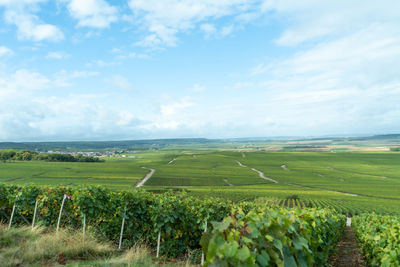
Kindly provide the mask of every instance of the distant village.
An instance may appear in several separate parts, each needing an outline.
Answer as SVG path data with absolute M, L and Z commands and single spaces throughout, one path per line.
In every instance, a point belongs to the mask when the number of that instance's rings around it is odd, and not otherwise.
M 137 153 L 138 151 L 117 150 L 97 151 L 80 151 L 76 152 L 66 151 L 57 151 L 49 150 L 45 152 L 37 152 L 41 154 L 47 153 L 50 154 L 68 154 L 74 156 L 74 157 L 80 155 L 90 157 L 98 157 L 102 158 L 109 157 L 121 157 L 123 158 L 128 157 L 133 158 L 136 156 L 128 155 L 127 154 Z

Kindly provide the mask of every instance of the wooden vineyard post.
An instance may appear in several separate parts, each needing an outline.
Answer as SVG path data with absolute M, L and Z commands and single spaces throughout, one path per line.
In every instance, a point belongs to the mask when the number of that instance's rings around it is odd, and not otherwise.
M 118 249 L 121 249 L 122 245 L 122 241 L 123 237 L 124 228 L 126 213 L 126 209 L 127 209 L 125 205 L 125 208 L 122 221 L 121 230 L 119 244 Z
M 57 234 L 59 230 L 60 220 L 61 222 L 61 217 L 65 201 L 65 199 L 68 197 L 64 194 L 63 200 L 61 206 L 60 210 L 57 224 L 56 232 Z
M 161 237 L 161 231 L 159 231 L 158 236 L 157 249 L 156 258 L 160 257 L 159 256 L 160 245 Z
M 202 250 L 201 261 L 201 266 L 204 264 L 205 256 L 203 251 Z M 206 220 L 205 225 L 204 232 L 208 231 L 207 230 L 207 222 Z
M 8 229 L 10 229 L 12 224 L 13 219 L 15 211 L 15 205 L 16 207 L 15 202 L 12 209 L 12 211 L 9 224 Z
M 35 220 L 37 212 L 38 200 L 36 200 L 35 205 L 33 217 L 32 222 L 32 230 L 34 228 Z
M 83 239 L 85 237 L 86 227 L 86 214 L 84 214 L 83 217 Z

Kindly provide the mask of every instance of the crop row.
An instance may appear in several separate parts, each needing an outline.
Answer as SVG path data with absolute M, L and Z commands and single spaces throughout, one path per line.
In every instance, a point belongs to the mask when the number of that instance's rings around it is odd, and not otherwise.
M 398 212 L 391 207 L 375 204 L 373 207 L 370 202 L 344 201 L 328 199 L 321 199 L 315 198 L 303 199 L 296 196 L 289 196 L 285 198 L 277 198 L 263 197 L 256 200 L 257 203 L 264 203 L 268 205 L 274 204 L 281 207 L 292 208 L 296 207 L 305 208 L 315 208 L 322 209 L 327 208 L 332 209 L 339 213 L 353 216 L 369 212 L 373 212 L 381 214 L 390 215 L 398 214 Z
M 363 253 L 371 266 L 400 266 L 400 218 L 397 216 L 385 216 L 372 213 L 373 214 L 365 214 L 354 217 L 352 224 L 355 231 L 355 234 Z
M 223 201 L 214 198 L 202 199 L 191 197 L 184 193 L 175 194 L 171 192 L 160 194 L 155 194 L 140 190 L 128 192 L 114 192 L 102 187 L 49 187 L 27 186 L 21 187 L 0 185 L 0 221 L 10 221 L 13 207 L 15 204 L 15 215 L 12 224 L 26 224 L 32 222 L 35 206 L 37 206 L 37 222 L 46 226 L 55 226 L 58 220 L 61 204 L 65 195 L 67 196 L 62 215 L 61 226 L 67 225 L 74 227 L 82 227 L 84 223 L 101 237 L 117 242 L 120 237 L 122 220 L 125 218 L 123 246 L 129 246 L 141 240 L 154 246 L 160 232 L 161 238 L 161 253 L 167 254 L 171 256 L 185 253 L 189 249 L 199 248 L 199 242 L 207 221 L 221 221 L 230 211 L 233 204 L 228 201 Z
M 203 249 L 207 254 L 206 266 L 314 266 L 327 266 L 329 258 L 337 243 L 344 229 L 346 217 L 331 210 L 315 209 L 284 209 L 276 206 L 272 208 L 258 207 L 246 213 L 239 209 L 234 215 L 225 218 L 221 223 L 215 222 L 212 232 L 203 238 Z

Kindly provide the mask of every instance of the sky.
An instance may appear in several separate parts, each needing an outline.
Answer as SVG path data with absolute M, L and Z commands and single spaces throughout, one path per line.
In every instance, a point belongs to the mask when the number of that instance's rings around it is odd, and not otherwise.
M 201 137 L 213 138 L 346 135 L 400 133 L 400 0 L 339 0 L 331 1 L 309 0 L 296 1 L 282 0 L 67 0 L 0 0 L 0 141 L 39 141 L 114 140 Z

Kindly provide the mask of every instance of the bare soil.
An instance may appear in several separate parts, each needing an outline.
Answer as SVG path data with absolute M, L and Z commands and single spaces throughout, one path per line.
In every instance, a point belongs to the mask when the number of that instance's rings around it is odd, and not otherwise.
M 346 226 L 344 233 L 341 239 L 338 243 L 337 248 L 338 249 L 337 254 L 332 257 L 331 262 L 331 267 L 362 267 L 367 266 L 358 246 L 357 242 L 355 238 L 353 229 L 349 226 Z

